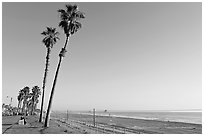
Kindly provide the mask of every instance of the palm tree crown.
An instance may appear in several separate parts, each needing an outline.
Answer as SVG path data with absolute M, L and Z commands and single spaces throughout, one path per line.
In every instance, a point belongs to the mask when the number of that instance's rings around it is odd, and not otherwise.
M 40 88 L 38 86 L 34 86 L 32 89 L 32 94 L 31 92 L 32 97 L 36 98 L 34 99 L 38 98 L 41 93 Z
M 31 106 L 32 104 L 31 109 L 31 115 L 32 115 L 35 109 L 38 102 L 38 99 L 41 94 L 40 88 L 38 86 L 34 86 L 32 89 L 32 92 L 30 93 L 31 97 Z
M 59 27 L 60 27 L 64 29 L 64 34 L 65 32 L 66 36 L 70 36 L 71 33 L 71 35 L 73 34 L 79 30 L 82 26 L 80 22 L 77 22 L 81 19 L 85 18 L 84 12 L 83 14 L 81 11 L 78 11 L 78 7 L 77 5 L 73 5 L 67 4 L 66 6 L 66 10 L 60 9 L 57 11 L 60 13 L 60 17 L 61 21 L 60 20 Z
M 57 41 L 58 39 L 59 41 L 59 36 L 58 38 L 59 32 L 56 31 L 56 28 L 48 27 L 47 26 L 47 30 L 42 32 L 41 34 L 45 36 L 45 37 L 42 42 L 44 43 L 47 48 L 52 48 L 53 46 Z
M 23 95 L 23 103 L 22 112 L 23 114 L 25 110 L 26 113 L 27 107 L 28 99 L 30 96 L 29 97 L 30 88 L 27 86 L 22 89 Z
M 24 93 L 22 89 L 19 91 L 19 95 L 17 97 L 18 101 L 21 101 L 23 98 Z
M 24 90 L 22 88 L 19 92 L 19 95 L 17 96 L 18 104 L 18 112 L 20 112 L 21 106 L 21 104 L 24 98 Z

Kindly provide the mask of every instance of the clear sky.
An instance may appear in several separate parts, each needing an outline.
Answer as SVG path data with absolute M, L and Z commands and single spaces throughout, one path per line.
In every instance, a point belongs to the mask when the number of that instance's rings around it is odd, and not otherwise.
M 97 3 L 88 2 L 90 3 L 75 3 L 79 6 L 79 10 L 86 14 L 86 18 L 81 21 L 83 28 L 70 38 L 66 56 L 63 60 L 58 78 L 53 104 L 53 110 L 90 110 L 95 107 L 98 110 L 164 110 L 201 109 L 202 103 L 202 15 L 202 3 Z M 59 19 L 58 9 L 65 9 L 65 3 L 53 3 L 2 3 L 2 94 L 2 102 L 8 103 L 10 99 L 5 96 L 13 97 L 13 105 L 17 105 L 17 99 L 18 91 L 26 86 L 32 87 L 36 85 L 42 87 L 45 64 L 46 49 L 42 42 L 43 37 L 39 34 L 45 30 L 46 26 L 56 27 L 60 34 L 60 40 L 54 47 L 51 52 L 50 64 L 46 87 L 44 108 L 46 109 L 58 60 L 58 55 L 65 42 L 65 36 L 62 30 L 58 27 Z M 41 97 L 38 106 L 40 108 L 41 101 Z

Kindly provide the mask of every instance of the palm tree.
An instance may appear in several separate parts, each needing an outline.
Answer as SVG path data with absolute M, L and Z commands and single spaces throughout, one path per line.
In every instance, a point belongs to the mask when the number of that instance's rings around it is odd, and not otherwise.
M 32 115 L 31 111 L 32 113 L 32 102 L 33 104 L 32 99 L 32 95 L 31 97 L 28 101 L 27 103 L 27 107 L 28 111 L 27 109 L 28 113 L 30 113 L 30 115 Z M 30 95 L 31 95 L 31 94 L 30 93 Z
M 27 105 L 29 96 L 30 88 L 27 86 L 22 89 L 23 93 L 23 102 L 22 113 L 26 112 L 27 110 Z
M 32 89 L 32 91 L 30 95 L 31 95 L 31 114 L 32 116 L 35 109 L 36 106 L 35 106 L 38 101 L 37 101 L 39 97 L 40 93 L 41 95 L 40 88 L 38 86 L 34 86 Z
M 48 27 L 47 26 L 47 30 L 42 32 L 41 34 L 44 36 L 45 36 L 45 37 L 42 42 L 44 43 L 47 49 L 46 64 L 44 75 L 43 81 L 42 94 L 41 109 L 40 115 L 39 122 L 42 122 L 43 111 L 44 99 L 45 86 L 46 82 L 47 75 L 48 71 L 49 61 L 51 50 L 51 49 L 53 46 L 57 41 L 58 39 L 59 41 L 58 34 L 59 36 L 59 32 L 56 31 L 56 28 Z
M 85 18 L 84 14 L 82 12 L 78 11 L 78 9 L 77 5 L 73 5 L 67 4 L 66 6 L 66 10 L 60 9 L 58 11 L 60 14 L 60 19 L 59 27 L 63 28 L 66 38 L 64 46 L 61 50 L 59 56 L 59 60 L 57 68 L 55 75 L 53 84 L 50 97 L 48 106 L 47 111 L 44 127 L 49 127 L 49 122 L 50 114 L 52 103 L 53 98 L 56 84 L 59 71 L 62 60 L 62 57 L 65 57 L 66 49 L 67 44 L 69 40 L 69 37 L 79 30 L 81 27 L 82 26 L 80 22 L 78 22 L 80 19 Z
M 17 96 L 18 102 L 18 112 L 20 112 L 22 101 L 24 97 L 24 93 L 22 88 L 19 92 L 19 95 Z

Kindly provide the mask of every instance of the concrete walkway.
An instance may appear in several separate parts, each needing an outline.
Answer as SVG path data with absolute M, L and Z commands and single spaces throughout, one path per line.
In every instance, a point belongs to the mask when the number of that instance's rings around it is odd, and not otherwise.
M 53 121 L 51 119 L 50 123 L 50 127 L 49 128 L 45 128 L 43 127 L 43 123 L 38 122 L 38 117 L 36 116 L 27 116 L 26 119 L 27 122 L 26 125 L 20 125 L 18 124 L 18 120 L 19 120 L 21 116 L 3 116 L 2 119 L 2 134 L 61 134 L 74 133 L 69 130 L 63 128 Z
M 10 129 L 17 123 L 20 118 L 20 116 L 2 116 L 2 134 L 6 133 L 6 132 Z

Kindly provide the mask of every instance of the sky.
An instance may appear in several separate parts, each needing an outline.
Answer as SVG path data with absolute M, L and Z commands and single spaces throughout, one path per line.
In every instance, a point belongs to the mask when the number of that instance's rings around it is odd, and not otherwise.
M 53 101 L 52 110 L 90 110 L 94 108 L 98 110 L 172 110 L 201 109 L 202 105 L 202 3 L 143 3 L 135 2 L 129 3 L 86 2 L 82 3 L 74 3 L 79 6 L 79 10 L 85 13 L 86 18 L 81 20 L 82 28 L 75 34 L 71 36 L 67 48 L 67 54 L 63 59 L 58 78 Z M 59 40 L 52 49 L 45 93 L 45 102 L 44 109 L 47 109 L 48 102 L 57 64 L 59 59 L 58 55 L 65 42 L 65 36 L 63 30 L 58 27 L 60 19 L 57 9 L 65 9 L 65 3 L 60 2 L 36 3 L 9 3 L 3 2 L 2 7 L 2 102 L 8 104 L 12 96 L 13 100 L 12 105 L 17 107 L 17 97 L 19 90 L 27 86 L 31 88 L 37 84 L 42 89 L 42 84 L 45 66 L 46 47 L 42 42 L 43 37 L 40 33 L 45 30 L 47 26 L 55 27 L 60 33 Z M 37 108 L 40 108 L 41 100 L 41 98 Z

